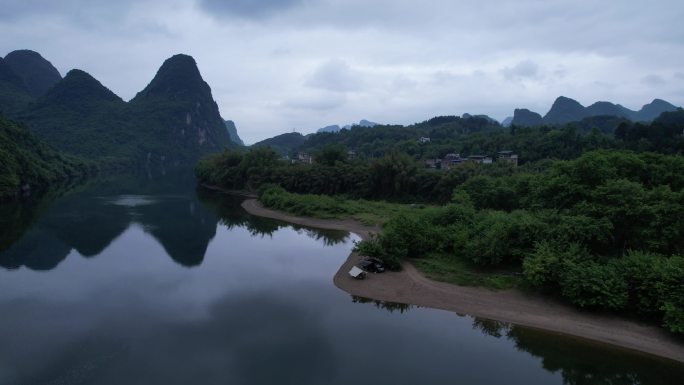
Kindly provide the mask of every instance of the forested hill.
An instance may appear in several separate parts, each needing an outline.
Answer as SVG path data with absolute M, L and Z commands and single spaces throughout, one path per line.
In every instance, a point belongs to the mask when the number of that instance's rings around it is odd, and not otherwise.
M 25 126 L 17 124 L 0 116 L 0 176 L 0 201 L 17 196 L 22 192 L 27 193 L 39 189 L 45 188 L 57 182 L 88 175 L 95 172 L 95 167 L 93 163 L 81 160 L 71 156 L 65 155 L 53 149 L 35 137 Z
M 394 126 L 380 125 L 370 128 L 357 126 L 334 133 L 324 132 L 303 136 L 297 133 L 283 134 L 253 145 L 259 147 L 269 146 L 282 155 L 296 156 L 299 151 L 314 154 L 329 146 L 340 146 L 347 151 L 353 151 L 359 159 L 378 158 L 393 151 L 402 152 L 416 159 L 442 159 L 448 154 L 497 156 L 498 151 L 509 150 L 518 154 L 521 164 L 546 159 L 573 159 L 587 149 L 606 148 L 623 148 L 644 151 L 659 151 L 667 153 L 682 153 L 684 146 L 681 135 L 684 119 L 684 113 L 680 109 L 672 112 L 665 112 L 651 123 L 636 123 L 624 118 L 605 116 L 588 117 L 581 121 L 559 126 L 521 127 L 513 126 L 505 128 L 484 118 L 447 116 L 436 117 L 410 126 Z
M 6 64 L 21 78 L 29 94 L 33 97 L 38 97 L 46 93 L 46 91 L 60 81 L 62 77 L 58 70 L 47 60 L 38 53 L 30 50 L 17 50 L 6 55 L 5 60 Z
M 128 104 L 89 74 L 81 70 L 71 70 L 63 79 L 50 63 L 35 52 L 23 50 L 10 53 L 0 63 L 0 110 L 13 119 L 25 123 L 33 133 L 50 145 L 64 152 L 97 160 L 132 165 L 151 164 L 192 166 L 203 154 L 221 151 L 226 147 L 237 146 L 231 140 L 209 86 L 203 79 L 193 58 L 186 55 L 176 55 L 166 60 L 148 86 Z
M 514 119 L 513 124 L 525 126 L 535 126 L 543 124 L 552 125 L 561 125 L 573 122 L 577 122 L 587 118 L 599 116 L 608 116 L 630 120 L 636 122 L 651 122 L 664 112 L 671 112 L 678 108 L 670 103 L 661 99 L 655 99 L 651 102 L 645 105 L 638 111 L 631 110 L 621 105 L 605 101 L 596 102 L 586 107 L 575 100 L 564 96 L 559 96 L 554 102 L 551 108 L 544 116 L 541 122 L 537 119 L 531 120 Z
M 305 142 L 306 138 L 300 133 L 294 132 L 292 133 L 285 133 L 253 144 L 252 147 L 269 147 L 278 153 L 283 156 L 288 156 L 295 150 L 300 149 Z
M 504 131 L 503 127 L 494 121 L 485 117 L 465 115 L 467 117 L 449 116 L 438 116 L 425 121 L 408 126 L 390 125 L 356 125 L 333 132 L 323 131 L 305 136 L 298 133 L 289 133 L 276 136 L 254 144 L 253 147 L 270 147 L 282 155 L 295 156 L 298 151 L 309 152 L 315 152 L 328 145 L 340 145 L 354 151 L 363 157 L 378 157 L 393 149 L 399 149 L 414 155 L 427 148 L 434 150 L 434 154 L 445 152 L 436 149 L 428 143 L 419 144 L 418 140 L 422 137 L 429 138 L 434 143 L 440 143 L 453 140 L 459 137 L 477 133 L 490 134 Z M 439 148 L 446 151 L 446 147 Z

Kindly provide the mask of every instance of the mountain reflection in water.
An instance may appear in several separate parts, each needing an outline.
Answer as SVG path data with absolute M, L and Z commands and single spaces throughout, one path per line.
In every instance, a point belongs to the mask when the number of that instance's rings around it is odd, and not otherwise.
M 10 384 L 274 384 L 510 384 L 682 384 L 683 364 L 574 338 L 450 312 L 351 296 L 335 287 L 331 279 L 348 254 L 356 237 L 344 232 L 314 230 L 247 215 L 240 206 L 242 199 L 197 188 L 191 176 L 137 177 L 126 176 L 94 181 L 78 188 L 54 192 L 28 202 L 0 206 L 0 267 L 0 340 L 0 384 Z
M 155 178 L 145 175 L 136 177 L 126 176 L 98 180 L 69 191 L 61 192 L 62 196 L 57 198 L 52 195 L 26 202 L 5 205 L 2 212 L 3 220 L 0 224 L 0 232 L 13 235 L 0 244 L 0 266 L 10 270 L 24 267 L 38 271 L 53 270 L 75 250 L 82 257 L 90 258 L 99 255 L 119 236 L 131 226 L 139 226 L 161 244 L 168 256 L 180 265 L 188 267 L 198 266 L 202 263 L 209 244 L 215 235 L 218 223 L 230 229 L 236 226 L 247 228 L 252 235 L 269 236 L 279 229 L 290 225 L 278 221 L 250 216 L 240 206 L 244 198 L 214 193 L 198 187 L 192 175 L 166 175 Z M 346 242 L 349 236 L 348 232 L 295 227 L 304 234 L 330 245 Z M 15 218 L 23 219 L 25 223 L 19 223 Z M 26 212 L 32 218 L 26 219 Z

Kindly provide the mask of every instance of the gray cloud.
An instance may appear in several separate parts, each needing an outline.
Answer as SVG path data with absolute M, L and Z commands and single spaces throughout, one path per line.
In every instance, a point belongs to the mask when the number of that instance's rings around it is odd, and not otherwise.
M 136 2 L 133 0 L 123 0 L 99 2 L 100 1 L 78 0 L 66 0 L 54 1 L 32 0 L 3 0 L 2 7 L 0 7 L 0 20 L 13 20 L 47 15 L 67 17 L 73 20 L 90 21 L 113 21 L 128 13 L 131 8 Z
M 308 86 L 338 92 L 356 91 L 362 87 L 361 74 L 350 67 L 345 61 L 338 59 L 331 59 L 319 66 L 312 74 L 305 83 Z
M 534 62 L 530 60 L 524 60 L 519 62 L 512 67 L 504 67 L 501 72 L 507 80 L 534 79 L 539 78 L 540 74 L 539 66 Z
M 641 82 L 647 85 L 652 86 L 661 86 L 667 83 L 661 76 L 653 74 L 651 74 L 641 78 Z
M 542 1 L 420 0 L 266 0 L 262 1 L 176 0 L 124 0 L 112 1 L 68 0 L 4 0 L 0 12 L 0 55 L 21 47 L 37 50 L 64 74 L 71 68 L 83 68 L 123 98 L 130 99 L 149 82 L 163 60 L 176 53 L 193 54 L 205 79 L 211 86 L 223 117 L 235 120 L 241 136 L 251 143 L 295 128 L 305 133 L 333 123 L 366 119 L 382 122 L 408 124 L 440 114 L 485 113 L 501 119 L 520 106 L 544 113 L 558 95 L 571 95 L 585 105 L 605 99 L 637 109 L 657 96 L 678 105 L 684 104 L 684 76 L 680 66 L 684 59 L 684 29 L 678 27 L 684 4 L 678 0 L 661 0 L 657 6 L 644 6 L 643 2 L 575 0 Z
M 305 0 L 199 0 L 199 4 L 202 9 L 211 15 L 216 17 L 229 16 L 251 19 L 258 19 L 272 15 L 292 8 L 302 4 Z
M 321 111 L 334 109 L 343 105 L 347 98 L 343 95 L 335 93 L 315 93 L 315 94 L 295 96 L 284 101 L 281 105 L 289 109 L 302 110 L 314 110 Z

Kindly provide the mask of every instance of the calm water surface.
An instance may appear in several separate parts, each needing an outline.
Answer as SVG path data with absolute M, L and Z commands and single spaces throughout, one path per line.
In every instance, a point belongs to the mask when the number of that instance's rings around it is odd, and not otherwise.
M 447 312 L 352 297 L 334 286 L 331 279 L 357 239 L 348 233 L 308 229 L 249 216 L 240 209 L 241 200 L 196 189 L 192 178 L 120 178 L 96 182 L 28 204 L 0 206 L 0 384 L 683 384 L 684 367 L 676 363 L 551 334 Z

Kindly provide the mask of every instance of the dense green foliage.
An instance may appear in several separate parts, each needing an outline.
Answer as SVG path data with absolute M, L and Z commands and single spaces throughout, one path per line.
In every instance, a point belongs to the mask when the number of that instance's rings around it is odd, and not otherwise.
M 25 126 L 18 125 L 0 116 L 0 170 L 0 199 L 8 198 L 17 195 L 22 187 L 27 185 L 32 189 L 44 188 L 56 182 L 87 175 L 96 171 L 94 164 L 69 156 L 64 155 L 46 145 L 29 132 Z
M 657 154 L 602 150 L 587 153 L 575 160 L 554 162 L 553 166 L 541 173 L 528 172 L 499 177 L 479 176 L 471 178 L 455 190 L 452 203 L 417 214 L 396 216 L 387 222 L 381 235 L 362 247 L 376 252 L 376 256 L 390 259 L 421 258 L 435 254 L 452 257 L 455 265 L 461 263 L 463 258 L 482 266 L 521 266 L 525 281 L 530 285 L 561 296 L 579 306 L 629 312 L 652 318 L 659 318 L 670 331 L 684 333 L 684 157 Z
M 281 186 L 261 189 L 260 199 L 268 206 L 301 215 L 356 216 L 366 203 L 348 198 L 382 199 L 403 202 L 442 203 L 441 207 L 429 207 L 419 211 L 399 210 L 391 214 L 378 237 L 359 243 L 359 252 L 384 259 L 392 268 L 399 268 L 402 259 L 411 258 L 432 277 L 453 282 L 482 284 L 493 287 L 509 287 L 517 282 L 561 297 L 578 306 L 627 313 L 662 322 L 671 331 L 684 333 L 684 157 L 684 110 L 665 113 L 651 124 L 631 123 L 617 119 L 593 118 L 608 125 L 619 124 L 612 137 L 606 128 L 570 125 L 559 128 L 544 127 L 503 129 L 482 118 L 439 117 L 410 127 L 379 126 L 312 135 L 300 146 L 314 156 L 314 164 L 300 164 L 280 159 L 274 151 L 262 147 L 241 152 L 229 151 L 204 158 L 195 169 L 201 182 L 234 189 L 255 189 L 269 182 Z M 520 154 L 521 167 L 503 161 L 488 165 L 463 163 L 444 170 L 425 169 L 421 160 L 453 152 L 493 155 L 506 148 Z M 346 158 L 345 153 L 353 148 L 358 156 L 354 161 Z M 418 143 L 419 136 L 430 136 L 430 143 Z M 353 210 L 351 202 L 362 202 Z
M 314 164 L 302 164 L 280 159 L 275 152 L 260 146 L 244 151 L 228 151 L 206 157 L 199 162 L 196 169 L 201 182 L 232 189 L 256 189 L 261 183 L 276 183 L 292 193 L 342 195 L 353 198 L 401 200 L 408 202 L 448 202 L 454 189 L 474 177 L 465 187 L 473 196 L 476 203 L 483 199 L 495 202 L 498 209 L 510 209 L 520 207 L 519 196 L 507 191 L 514 187 L 524 190 L 529 182 L 529 172 L 546 169 L 550 159 L 574 159 L 586 152 L 598 149 L 628 149 L 678 153 L 684 152 L 684 139 L 681 134 L 684 124 L 684 111 L 665 114 L 648 127 L 641 124 L 623 124 L 617 134 L 635 131 L 644 132 L 643 127 L 651 129 L 645 138 L 636 133 L 613 138 L 593 129 L 584 136 L 571 125 L 561 129 L 541 128 L 513 128 L 506 130 L 491 127 L 489 122 L 480 118 L 465 119 L 444 117 L 422 123 L 412 128 L 373 127 L 342 130 L 338 133 L 323 133 L 312 136 L 306 142 L 314 159 Z M 451 152 L 494 154 L 504 149 L 511 149 L 519 154 L 523 166 L 517 167 L 505 162 L 496 162 L 491 165 L 464 163 L 446 170 L 426 169 L 418 159 L 442 157 Z M 378 157 L 369 158 L 362 152 L 355 160 L 348 160 L 346 152 L 352 144 L 366 140 L 377 145 L 376 150 L 369 150 Z M 420 144 L 414 138 L 425 129 L 433 138 L 430 143 Z M 464 126 L 464 121 L 472 120 L 478 121 L 481 126 Z M 436 131 L 428 128 L 433 123 Z M 493 189 L 498 183 L 503 188 Z

